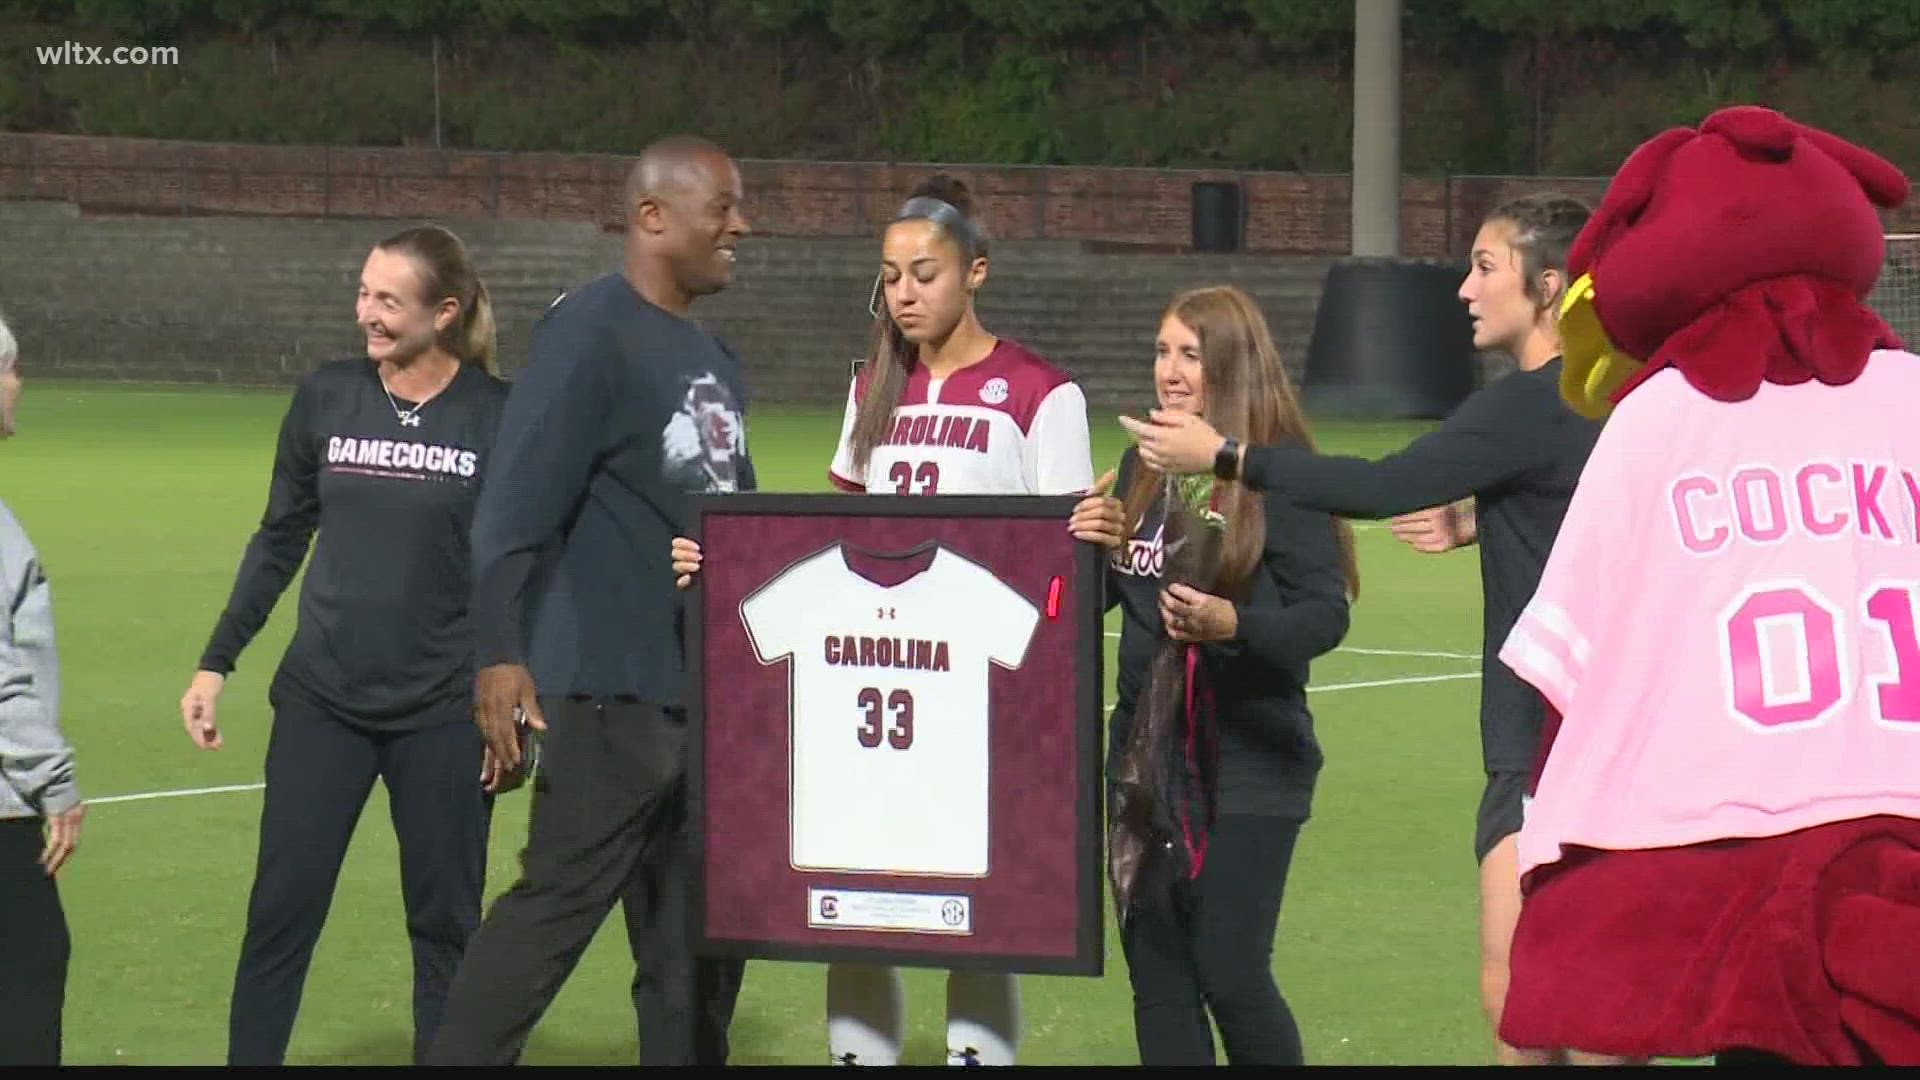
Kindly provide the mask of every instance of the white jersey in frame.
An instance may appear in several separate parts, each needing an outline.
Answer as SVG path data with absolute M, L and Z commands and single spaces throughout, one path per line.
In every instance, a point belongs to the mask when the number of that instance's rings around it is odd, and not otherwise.
M 989 866 L 990 665 L 1018 669 L 1040 618 L 1038 608 L 984 567 L 946 548 L 935 546 L 925 568 L 890 586 L 856 572 L 839 543 L 790 566 L 741 602 L 742 620 L 761 664 L 790 660 L 790 859 L 796 869 L 971 877 L 985 876 Z

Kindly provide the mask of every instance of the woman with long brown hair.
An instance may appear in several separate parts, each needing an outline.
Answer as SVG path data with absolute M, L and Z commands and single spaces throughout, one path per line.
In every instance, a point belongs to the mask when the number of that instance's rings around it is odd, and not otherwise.
M 1615 1062 L 1543 1048 L 1518 1048 L 1496 1041 L 1507 990 L 1509 950 L 1522 901 L 1515 842 L 1547 718 L 1546 699 L 1497 658 L 1498 649 L 1534 592 L 1600 428 L 1562 402 L 1558 308 L 1570 283 L 1565 265 L 1570 246 L 1591 214 L 1585 202 L 1550 192 L 1520 196 L 1490 211 L 1478 231 L 1458 294 L 1470 317 L 1475 348 L 1510 355 L 1519 369 L 1480 388 L 1435 429 L 1377 460 L 1314 453 L 1296 446 L 1268 444 L 1210 426 L 1204 418 L 1162 410 L 1145 422 L 1122 416 L 1144 459 L 1175 473 L 1228 475 L 1257 490 L 1280 492 L 1295 502 L 1349 518 L 1392 519 L 1394 534 L 1423 553 L 1478 545 L 1484 604 L 1480 724 L 1485 782 L 1471 842 L 1480 873 L 1481 998 L 1501 1064 L 1548 1064 L 1564 1058 L 1597 1064 Z
M 1073 516 L 1074 535 L 1113 546 L 1107 595 L 1124 613 L 1109 743 L 1113 875 L 1134 999 L 1136 1034 L 1142 1065 L 1213 1064 L 1215 1025 L 1231 1064 L 1302 1064 L 1299 1030 L 1272 976 L 1270 954 L 1291 859 L 1324 761 L 1305 696 L 1310 664 L 1342 641 L 1359 584 L 1350 529 L 1344 522 L 1228 481 L 1191 483 L 1151 469 L 1129 448 L 1119 466 L 1121 532 L 1109 531 L 1115 499 L 1096 495 L 1082 501 Z M 1208 287 L 1182 292 L 1167 306 L 1157 335 L 1153 373 L 1159 408 L 1197 416 L 1245 441 L 1313 447 L 1312 437 L 1259 307 L 1236 287 Z

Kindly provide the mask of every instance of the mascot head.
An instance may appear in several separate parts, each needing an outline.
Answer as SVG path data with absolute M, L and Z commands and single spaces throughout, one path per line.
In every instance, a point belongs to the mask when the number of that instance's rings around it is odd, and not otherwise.
M 1865 305 L 1884 260 L 1884 227 L 1876 209 L 1901 206 L 1908 194 L 1908 180 L 1895 166 L 1868 151 L 1765 108 L 1742 105 L 1713 113 L 1698 128 L 1668 129 L 1630 154 L 1568 255 L 1568 274 L 1575 280 L 1562 303 L 1563 395 L 1576 411 L 1598 419 L 1645 378 L 1666 367 L 1678 368 L 1696 390 L 1718 401 L 1743 401 L 1764 382 L 1845 384 L 1858 376 L 1874 348 L 1901 347 L 1897 335 Z

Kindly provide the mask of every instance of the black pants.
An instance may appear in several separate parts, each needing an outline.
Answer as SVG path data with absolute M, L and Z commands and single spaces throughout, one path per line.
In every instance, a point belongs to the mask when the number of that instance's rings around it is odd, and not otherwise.
M 351 837 L 376 778 L 384 779 L 400 853 L 402 891 L 414 966 L 414 1062 L 420 1061 L 440 1022 L 448 986 L 480 918 L 492 800 L 479 784 L 484 746 L 470 721 L 409 732 L 373 736 L 305 703 L 285 699 L 277 704 L 269 743 L 257 865 L 230 1011 L 229 1065 L 280 1064 L 284 1059 L 308 972 Z
M 1297 1025 L 1271 974 L 1271 950 L 1291 859 L 1302 822 L 1296 819 L 1253 815 L 1221 815 L 1210 835 L 1200 876 L 1180 884 L 1167 904 L 1143 906 L 1130 913 L 1120 932 L 1133 990 L 1137 1046 L 1142 1065 L 1214 1065 L 1212 1016 L 1231 1064 L 1303 1065 L 1303 1052 Z
M 0 819 L 0 1066 L 60 1065 L 62 1045 L 62 1018 L 70 952 L 69 932 L 55 882 L 37 862 L 44 847 L 44 821 L 38 817 Z
M 622 903 L 636 973 L 633 988 L 642 1064 L 725 1064 L 728 1030 L 744 967 L 742 961 L 697 959 L 689 947 L 689 894 L 693 870 L 686 799 L 685 714 L 645 703 L 552 699 L 540 703 L 549 729 L 543 734 L 521 879 L 493 905 L 469 950 L 450 995 L 445 1023 L 428 1059 L 433 1064 L 516 1064 L 531 1032 L 575 967 L 615 903 Z

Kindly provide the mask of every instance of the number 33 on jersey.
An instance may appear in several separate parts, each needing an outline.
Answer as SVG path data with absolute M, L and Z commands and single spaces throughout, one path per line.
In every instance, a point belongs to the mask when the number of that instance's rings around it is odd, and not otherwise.
M 935 546 L 924 555 L 878 559 L 891 571 L 922 569 L 890 584 L 859 572 L 848 560 L 855 555 L 838 543 L 791 566 L 742 601 L 741 617 L 761 664 L 789 663 L 790 859 L 796 869 L 978 877 L 989 867 L 991 665 L 1020 668 L 1039 620 L 1039 609 L 983 567 L 947 549 Z

